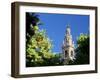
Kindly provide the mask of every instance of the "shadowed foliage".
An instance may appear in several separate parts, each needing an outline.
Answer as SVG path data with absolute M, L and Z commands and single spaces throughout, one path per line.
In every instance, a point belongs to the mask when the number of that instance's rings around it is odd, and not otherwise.
M 76 60 L 73 62 L 76 64 L 89 64 L 89 35 L 85 34 L 81 34 L 77 41 L 77 45 L 76 52 L 77 53 L 76 56 Z

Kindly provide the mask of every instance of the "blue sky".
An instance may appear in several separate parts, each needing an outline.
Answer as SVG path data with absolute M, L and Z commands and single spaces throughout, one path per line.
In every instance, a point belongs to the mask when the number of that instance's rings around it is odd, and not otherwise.
M 67 14 L 56 14 L 42 13 L 36 13 L 39 15 L 39 19 L 45 24 L 39 26 L 40 29 L 46 29 L 47 33 L 47 34 L 52 41 L 53 39 L 53 52 L 63 52 L 60 50 L 62 50 L 61 48 L 65 33 L 66 28 L 69 23 L 71 30 L 71 32 L 73 40 L 75 43 L 76 45 L 76 41 L 77 37 L 81 34 L 79 33 L 88 33 L 89 31 L 89 15 L 81 15 Z

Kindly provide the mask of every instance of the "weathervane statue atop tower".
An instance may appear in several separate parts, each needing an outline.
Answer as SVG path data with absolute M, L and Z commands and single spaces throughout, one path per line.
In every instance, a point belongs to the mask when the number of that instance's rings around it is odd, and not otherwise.
M 72 42 L 72 37 L 70 27 L 71 26 L 67 25 L 65 36 L 63 41 L 62 50 L 63 56 L 62 57 L 64 61 L 63 63 L 65 64 L 69 64 L 69 61 L 73 61 L 75 58 L 74 44 L 73 40 Z

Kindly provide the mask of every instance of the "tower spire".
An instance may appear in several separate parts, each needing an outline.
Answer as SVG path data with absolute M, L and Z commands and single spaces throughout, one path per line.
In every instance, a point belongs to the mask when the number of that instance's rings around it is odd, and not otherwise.
M 66 34 L 69 35 L 71 34 L 70 27 L 69 23 L 66 28 Z
M 74 50 L 74 46 L 71 33 L 70 25 L 68 23 L 66 30 L 65 38 L 64 38 L 62 50 L 63 54 L 64 64 L 68 64 L 70 60 L 73 60 L 75 56 L 74 57 L 75 51 Z
M 71 25 L 67 24 L 67 28 L 70 28 L 70 26 Z

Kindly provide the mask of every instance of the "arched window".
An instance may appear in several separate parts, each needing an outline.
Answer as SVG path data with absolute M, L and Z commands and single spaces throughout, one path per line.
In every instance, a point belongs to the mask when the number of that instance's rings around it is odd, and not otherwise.
M 68 55 L 68 51 L 65 51 L 65 57 L 69 56 Z
M 73 55 L 73 51 L 71 51 L 71 58 Z

